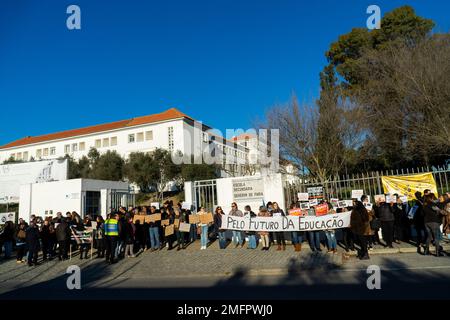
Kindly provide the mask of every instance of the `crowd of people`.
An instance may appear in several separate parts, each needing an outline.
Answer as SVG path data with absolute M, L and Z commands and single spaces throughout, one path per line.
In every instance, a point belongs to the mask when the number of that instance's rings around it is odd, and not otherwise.
M 18 264 L 27 262 L 29 266 L 38 265 L 38 255 L 42 250 L 42 261 L 56 258 L 60 260 L 68 259 L 72 252 L 78 252 L 79 259 L 93 258 L 95 249 L 95 258 L 104 258 L 107 263 L 112 264 L 123 258 L 134 258 L 137 254 L 148 250 L 153 251 L 168 249 L 184 250 L 190 244 L 200 238 L 200 249 L 205 250 L 210 242 L 218 240 L 219 249 L 225 249 L 228 245 L 228 237 L 235 248 L 247 246 L 248 249 L 256 249 L 259 245 L 263 251 L 269 250 L 272 245 L 276 245 L 277 251 L 284 251 L 289 238 L 296 253 L 301 251 L 303 242 L 307 240 L 312 251 L 319 252 L 324 248 L 330 253 L 336 253 L 339 237 L 346 252 L 357 249 L 359 259 L 369 259 L 369 252 L 376 244 L 392 248 L 394 243 L 415 241 L 419 253 L 430 255 L 430 243 L 436 246 L 435 256 L 442 256 L 442 249 L 440 243 L 444 236 L 450 236 L 450 197 L 448 193 L 438 198 L 428 190 L 423 193 L 416 193 L 416 199 L 409 203 L 403 203 L 398 196 L 396 202 L 377 202 L 372 206 L 367 206 L 369 200 L 368 196 L 363 196 L 359 199 L 353 199 L 352 207 L 335 209 L 328 200 L 322 200 L 319 204 L 328 204 L 329 214 L 351 211 L 350 227 L 334 230 L 279 232 L 225 230 L 221 228 L 224 214 L 222 207 L 218 206 L 213 215 L 213 221 L 208 223 L 190 222 L 192 214 L 201 215 L 209 213 L 202 207 L 195 212 L 184 208 L 181 203 L 175 205 L 170 201 L 166 201 L 161 208 L 150 206 L 127 208 L 121 207 L 115 212 L 108 214 L 105 220 L 100 216 L 82 218 L 77 212 L 57 213 L 57 217 L 48 217 L 44 219 L 31 215 L 29 223 L 20 218 L 17 225 L 10 221 L 6 223 L 0 236 L 0 251 L 4 246 L 4 258 L 11 259 L 14 247 L 16 251 L 16 260 Z M 254 212 L 248 204 L 241 210 L 236 203 L 232 203 L 229 215 L 241 217 L 264 217 L 287 216 L 292 209 L 300 209 L 300 203 L 292 203 L 287 211 L 279 207 L 278 202 L 269 202 Z M 177 222 L 190 224 L 189 230 L 182 231 L 176 226 L 173 233 L 167 234 L 164 228 Z M 159 214 L 161 218 L 141 221 L 135 217 L 149 216 Z M 416 237 L 412 237 L 411 228 L 415 229 Z M 383 242 L 379 237 L 380 228 Z M 443 234 L 440 228 L 443 223 Z M 168 224 L 161 223 L 164 219 Z

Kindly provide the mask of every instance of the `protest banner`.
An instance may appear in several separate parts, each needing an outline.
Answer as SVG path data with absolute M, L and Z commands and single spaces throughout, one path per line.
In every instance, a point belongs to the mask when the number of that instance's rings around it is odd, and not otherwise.
M 161 225 L 164 226 L 168 226 L 170 223 L 169 219 L 163 219 L 165 220 L 161 220 Z
M 221 229 L 225 229 L 243 231 L 261 231 L 276 232 L 299 231 L 308 231 L 327 230 L 345 228 L 349 226 L 351 212 L 343 212 L 345 213 L 333 214 L 328 214 L 320 217 L 312 216 L 306 216 L 266 217 L 261 217 L 247 218 L 225 215 L 222 219 Z
M 298 193 L 298 201 L 302 202 L 303 201 L 308 201 L 309 199 L 309 195 L 306 191 L 306 193 Z
M 309 199 L 314 199 L 323 200 L 324 195 L 323 194 L 323 187 L 321 186 L 317 186 L 319 187 L 311 187 L 307 188 L 308 196 Z
M 422 194 L 425 189 L 429 189 L 433 194 L 438 194 L 437 189 L 436 183 L 432 172 L 429 173 L 424 173 L 405 176 L 383 176 L 382 179 L 383 188 L 385 193 L 393 194 L 397 193 L 398 194 L 406 195 L 408 198 L 408 200 L 415 200 L 415 192 L 420 191 Z
M 309 202 L 305 202 L 307 203 L 301 203 L 300 206 L 302 210 L 306 210 L 310 209 L 310 206 Z
M 153 206 L 157 209 L 160 209 L 160 203 L 158 202 L 153 202 L 152 201 L 151 206 Z
M 288 211 L 289 216 L 303 216 L 304 214 L 304 212 L 299 208 L 295 208 L 297 209 L 292 209 Z
M 360 201 L 362 196 L 364 195 L 364 191 L 361 189 L 357 189 L 359 190 L 352 190 L 351 194 L 351 198 L 354 199 L 356 199 Z
M 171 225 L 167 225 L 165 228 L 164 233 L 165 231 L 165 235 L 166 237 L 174 234 L 174 226 L 172 223 Z
M 386 202 L 386 196 L 383 194 L 379 194 L 381 195 L 375 195 L 374 198 L 376 203 Z
M 317 206 L 316 205 L 315 210 L 316 216 L 322 216 L 328 214 L 328 204 L 322 204 Z
M 208 224 L 214 222 L 214 219 L 212 213 L 209 213 L 205 214 L 200 214 L 198 215 L 200 220 L 200 223 L 204 224 Z
M 199 215 L 195 214 L 191 214 L 190 216 L 189 214 L 189 223 L 192 224 L 196 224 L 200 223 L 200 220 Z
M 188 223 L 180 222 L 179 229 L 180 232 L 190 232 L 190 224 Z
M 309 200 L 309 204 L 310 206 L 314 206 L 318 205 L 318 199 L 311 199 Z

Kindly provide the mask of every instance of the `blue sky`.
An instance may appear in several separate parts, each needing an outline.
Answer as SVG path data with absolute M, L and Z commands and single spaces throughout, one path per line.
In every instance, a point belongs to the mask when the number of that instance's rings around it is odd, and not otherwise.
M 257 117 L 262 118 L 265 110 L 275 104 L 287 102 L 294 91 L 301 101 L 309 101 L 318 95 L 319 87 L 318 75 L 326 62 L 324 54 L 331 42 L 354 27 L 364 27 L 367 19 L 366 8 L 371 4 L 378 4 L 384 13 L 405 4 L 413 5 L 419 15 L 435 20 L 437 32 L 448 32 L 450 28 L 450 2 L 445 0 L 377 1 L 353 0 L 340 1 L 266 0 L 116 0 L 112 1 L 88 0 L 1 0 L 0 5 L 0 106 L 1 114 L 0 145 L 27 135 L 37 135 L 151 114 L 175 107 L 195 118 L 224 132 L 226 128 L 249 128 Z M 71 31 L 66 28 L 66 8 L 71 4 L 80 5 L 82 17 L 82 30 Z

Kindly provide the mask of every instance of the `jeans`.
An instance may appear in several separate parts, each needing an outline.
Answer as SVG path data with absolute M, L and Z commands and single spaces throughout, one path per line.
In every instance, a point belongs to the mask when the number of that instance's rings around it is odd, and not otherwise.
M 219 241 L 219 245 L 220 249 L 225 249 L 226 245 L 225 231 L 219 231 L 218 234 Z
M 37 264 L 38 255 L 39 251 L 39 247 L 32 247 L 29 249 L 28 258 L 28 264 L 33 264 L 31 263 Z
M 24 243 L 18 243 L 16 244 L 17 248 L 17 253 L 16 257 L 17 261 L 22 261 L 25 253 L 26 248 L 26 244 Z
M 285 246 L 286 245 L 284 232 L 275 232 L 275 237 L 277 244 L 277 245 L 281 245 Z
M 120 239 L 117 242 L 116 250 L 115 251 L 114 255 L 116 259 L 117 259 L 122 252 L 124 248 L 124 241 Z
M 328 249 L 331 250 L 336 249 L 337 247 L 337 243 L 334 231 L 325 231 L 325 234 L 327 239 Z
M 308 233 L 309 240 L 310 242 L 310 246 L 313 251 L 316 250 L 320 250 L 320 231 L 311 231 L 309 232 Z
M 427 232 L 427 234 L 426 247 L 428 251 L 432 238 L 433 238 L 435 242 L 436 250 L 436 254 L 438 254 L 440 245 L 439 246 L 439 242 L 441 237 L 440 229 L 440 225 L 438 223 L 434 222 L 429 222 L 425 224 L 425 225 Z
M 250 235 L 248 236 L 249 240 L 248 248 L 252 249 L 256 249 L 257 246 L 256 237 L 255 235 Z
M 11 257 L 12 249 L 12 241 L 7 241 L 5 242 L 4 243 L 5 253 L 4 257 L 6 258 L 10 258 Z
M 233 237 L 233 242 L 236 246 L 236 244 L 243 245 L 243 238 L 242 231 L 238 231 L 234 230 L 232 231 Z
M 115 259 L 114 259 L 117 246 L 118 238 L 117 236 L 105 236 L 106 240 L 106 260 L 110 262 L 114 262 Z
M 360 258 L 368 256 L 368 252 L 367 237 L 364 235 L 356 235 L 356 239 L 357 238 L 359 243 L 361 247 L 358 257 Z
M 185 234 L 184 232 L 176 231 L 177 241 L 179 247 L 184 247 L 185 241 Z
M 159 249 L 160 247 L 159 232 L 159 228 L 157 227 L 150 227 L 149 229 L 151 245 L 152 249 Z
M 194 242 L 197 238 L 197 224 L 191 224 L 190 229 L 189 238 L 189 242 Z
M 202 225 L 201 228 L 201 245 L 202 247 L 206 247 L 208 243 L 208 225 Z
M 303 232 L 295 231 L 293 232 L 292 233 L 292 244 L 301 244 L 303 241 Z

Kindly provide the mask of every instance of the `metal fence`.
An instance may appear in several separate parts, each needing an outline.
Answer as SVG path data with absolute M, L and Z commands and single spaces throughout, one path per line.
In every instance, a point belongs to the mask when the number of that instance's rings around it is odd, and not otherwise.
M 109 206 L 110 206 L 109 210 L 116 210 L 120 207 L 135 207 L 135 194 L 128 192 L 130 191 L 118 190 L 111 190 L 109 196 Z
M 197 209 L 200 207 L 204 207 L 209 212 L 213 212 L 217 204 L 217 184 L 216 180 L 204 180 L 202 181 L 195 181 L 194 184 L 195 201 L 194 205 Z
M 363 189 L 365 193 L 372 196 L 384 193 L 381 178 L 384 176 L 402 176 L 414 174 L 432 172 L 435 179 L 439 195 L 450 190 L 450 166 L 442 166 L 437 167 L 424 167 L 418 168 L 380 171 L 370 172 L 351 175 L 346 175 L 335 177 L 323 184 L 307 176 L 299 177 L 299 181 L 293 183 L 285 182 L 285 194 L 286 206 L 297 200 L 297 193 L 302 192 L 307 192 L 307 187 L 323 186 L 324 190 L 324 196 L 328 198 L 350 199 L 352 190 Z

